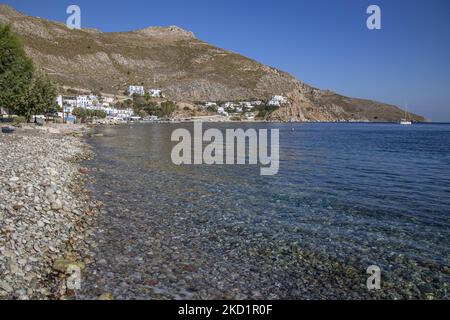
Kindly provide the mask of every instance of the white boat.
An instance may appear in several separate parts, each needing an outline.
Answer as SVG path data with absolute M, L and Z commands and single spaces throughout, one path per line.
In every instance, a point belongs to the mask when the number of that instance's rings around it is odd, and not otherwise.
M 406 105 L 405 110 L 405 118 L 400 120 L 400 125 L 412 125 L 412 121 L 408 120 L 408 108 Z

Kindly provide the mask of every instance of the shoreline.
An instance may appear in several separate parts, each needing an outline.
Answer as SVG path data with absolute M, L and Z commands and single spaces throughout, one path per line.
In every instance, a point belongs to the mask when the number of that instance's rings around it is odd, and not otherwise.
M 0 177 L 0 299 L 18 299 L 22 300 L 35 299 L 66 299 L 75 298 L 75 291 L 67 288 L 68 270 L 71 266 L 82 270 L 91 262 L 89 237 L 93 232 L 93 221 L 101 204 L 92 198 L 86 188 L 87 176 L 87 169 L 81 166 L 81 161 L 90 157 L 92 152 L 82 137 L 89 132 L 86 126 L 49 125 L 44 127 L 26 126 L 18 129 L 12 134 L 4 134 L 0 136 L 1 163 Z
M 80 295 L 81 299 L 92 300 L 106 293 L 112 299 L 123 300 L 144 299 L 207 300 L 270 299 L 440 299 L 446 297 L 446 292 L 435 284 L 445 281 L 448 269 L 407 255 L 400 246 L 390 247 L 367 255 L 367 250 L 379 241 L 376 230 L 368 230 L 366 243 L 352 234 L 360 228 L 350 229 L 352 236 L 331 233 L 329 238 L 335 240 L 335 246 L 323 241 L 314 224 L 312 229 L 300 223 L 286 225 L 283 220 L 272 219 L 263 212 L 275 214 L 287 207 L 293 194 L 286 199 L 276 197 L 263 208 L 254 210 L 256 204 L 264 202 L 262 195 L 247 188 L 235 190 L 232 175 L 214 177 L 210 172 L 205 175 L 192 175 L 192 171 L 160 167 L 166 160 L 159 146 L 165 143 L 165 138 L 157 139 L 153 137 L 166 137 L 171 128 L 160 128 L 149 126 L 147 131 L 139 131 L 142 139 L 134 140 L 119 137 L 130 137 L 130 131 L 125 127 L 114 129 L 99 126 L 90 143 L 98 151 L 98 156 L 88 163 L 96 180 L 94 196 L 106 204 L 96 222 L 99 232 L 96 236 L 95 261 L 91 266 Z M 304 202 L 301 194 L 299 199 L 307 211 L 306 219 L 317 219 L 317 226 L 323 230 L 331 228 L 328 218 L 336 219 L 338 204 L 319 208 L 327 215 L 321 218 L 317 206 Z M 383 291 L 374 292 L 367 289 L 366 268 L 375 263 L 383 269 Z M 253 181 L 244 175 L 236 175 L 236 182 L 249 187 Z M 250 208 L 244 204 L 248 201 L 255 204 Z M 239 200 L 242 194 L 246 194 L 245 199 Z M 146 162 L 154 164 L 147 168 Z M 218 191 L 214 197 L 212 190 Z
M 358 261 L 344 262 L 308 247 L 294 246 L 288 241 L 278 240 L 272 245 L 260 243 L 260 237 L 250 238 L 252 250 L 242 247 L 231 258 L 237 257 L 234 282 L 214 291 L 204 284 L 208 275 L 201 272 L 212 260 L 223 268 L 217 270 L 210 266 L 217 276 L 231 268 L 213 250 L 209 253 L 201 249 L 202 239 L 191 234 L 196 225 L 185 228 L 186 218 L 183 209 L 174 213 L 179 219 L 165 221 L 165 216 L 136 204 L 131 206 L 120 194 L 113 194 L 110 177 L 104 184 L 108 189 L 94 183 L 96 169 L 82 162 L 92 159 L 92 146 L 85 137 L 102 137 L 101 126 L 48 125 L 44 127 L 26 126 L 13 133 L 0 135 L 0 254 L 0 299 L 35 299 L 44 300 L 85 299 L 89 300 L 102 299 L 150 298 L 159 299 L 209 299 L 213 298 L 226 299 L 281 299 L 339 298 L 350 299 L 434 299 L 446 296 L 426 279 L 430 274 L 445 276 L 449 269 L 439 270 L 427 265 L 431 273 L 418 277 L 411 284 L 403 279 L 403 268 L 391 271 L 384 284 L 390 292 L 370 293 L 364 288 L 365 275 Z M 67 270 L 72 265 L 82 270 L 82 291 L 69 290 L 66 285 L 69 276 Z M 130 232 L 116 232 L 124 228 L 123 222 L 137 230 L 146 230 L 156 223 L 155 231 L 143 244 L 138 237 L 129 239 Z M 248 241 L 248 233 L 233 239 L 215 237 L 220 253 L 223 244 Z M 291 259 L 275 269 L 268 270 L 275 258 L 280 260 L 280 255 Z M 175 268 L 164 269 L 173 254 L 178 255 Z M 415 261 L 403 258 L 402 266 L 414 266 Z M 142 249 L 123 254 L 127 249 L 143 245 Z M 191 239 L 196 245 L 192 247 L 183 241 L 183 230 L 185 239 Z M 282 282 L 287 287 L 279 288 L 269 281 Z M 227 231 L 227 227 L 219 223 L 214 227 Z M 202 219 L 193 212 L 190 220 Z M 186 246 L 186 250 L 173 250 L 174 246 L 178 248 Z M 254 270 L 254 265 L 261 265 L 262 270 Z M 160 234 L 158 230 L 165 226 L 165 232 Z M 251 277 L 247 279 L 247 271 L 252 270 Z M 286 270 L 292 273 L 290 277 L 284 275 Z M 117 244 L 119 250 L 109 250 Z M 336 278 L 340 285 L 332 286 Z M 274 270 L 278 278 L 271 278 Z M 248 257 L 248 261 L 242 261 L 241 257 Z M 262 279 L 269 282 L 260 285 Z M 128 212 L 135 212 L 132 218 Z M 96 190 L 87 189 L 92 185 Z M 244 284 L 238 279 L 246 279 Z M 326 288 L 326 294 L 320 288 Z

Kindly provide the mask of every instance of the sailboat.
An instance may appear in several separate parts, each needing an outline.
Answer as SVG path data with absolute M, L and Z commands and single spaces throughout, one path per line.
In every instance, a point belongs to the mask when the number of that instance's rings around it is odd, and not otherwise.
M 403 119 L 401 119 L 400 124 L 403 125 L 412 125 L 412 121 L 408 120 L 408 108 L 406 105 L 405 110 L 405 118 Z

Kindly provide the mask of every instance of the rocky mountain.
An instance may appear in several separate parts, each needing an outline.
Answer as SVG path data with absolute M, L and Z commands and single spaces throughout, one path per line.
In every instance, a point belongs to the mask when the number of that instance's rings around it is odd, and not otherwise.
M 23 40 L 27 53 L 61 85 L 100 91 L 105 93 L 122 94 L 130 84 L 143 85 L 148 88 L 161 88 L 169 99 L 186 102 L 267 100 L 274 95 L 282 95 L 289 98 L 289 107 L 281 108 L 273 114 L 273 119 L 286 120 L 292 118 L 304 121 L 397 121 L 404 116 L 404 111 L 394 106 L 373 101 L 349 98 L 329 91 L 323 91 L 312 87 L 296 79 L 287 73 L 264 65 L 241 55 L 215 47 L 195 38 L 194 34 L 177 27 L 152 27 L 131 32 L 103 33 L 94 29 L 70 30 L 64 24 L 24 15 L 5 5 L 0 5 L 0 23 L 11 24 L 12 28 Z M 417 121 L 425 121 L 423 117 L 410 114 L 411 118 Z

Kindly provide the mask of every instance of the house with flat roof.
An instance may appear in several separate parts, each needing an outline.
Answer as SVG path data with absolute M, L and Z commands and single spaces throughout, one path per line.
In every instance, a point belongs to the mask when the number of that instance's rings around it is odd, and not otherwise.
M 128 90 L 129 96 L 131 96 L 135 94 L 137 95 L 144 96 L 145 92 L 144 87 L 142 86 L 129 86 Z
M 151 97 L 153 97 L 158 98 L 163 97 L 162 92 L 162 90 L 158 89 L 150 89 L 148 92 Z
M 283 96 L 279 95 L 276 95 L 272 97 L 270 101 L 269 99 L 268 105 L 270 106 L 274 106 L 279 107 L 283 104 L 287 103 L 287 98 Z

